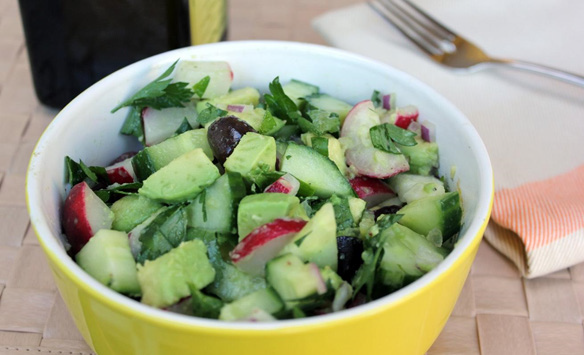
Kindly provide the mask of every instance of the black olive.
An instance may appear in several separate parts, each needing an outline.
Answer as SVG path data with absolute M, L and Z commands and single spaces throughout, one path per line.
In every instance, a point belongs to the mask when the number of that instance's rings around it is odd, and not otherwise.
M 136 155 L 138 153 L 134 151 L 130 151 L 122 154 L 111 162 L 110 163 L 109 165 L 112 165 L 123 161 Z
M 345 280 L 350 282 L 356 272 L 362 264 L 363 243 L 361 239 L 355 237 L 343 236 L 337 237 L 338 259 L 338 267 L 337 271 L 338 275 Z
M 398 212 L 401 208 L 401 206 L 396 205 L 392 205 L 390 206 L 385 206 L 373 211 L 375 213 L 374 214 L 376 221 L 378 217 L 383 214 L 394 214 Z
M 239 142 L 243 135 L 249 132 L 256 132 L 250 125 L 234 116 L 227 116 L 218 119 L 209 126 L 207 133 L 207 139 L 215 157 L 220 163 L 224 163 L 227 158 L 233 151 Z

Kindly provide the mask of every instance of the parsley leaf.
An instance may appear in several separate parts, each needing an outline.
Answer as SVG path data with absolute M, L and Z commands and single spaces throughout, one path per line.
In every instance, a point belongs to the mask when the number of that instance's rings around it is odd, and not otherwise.
M 197 118 L 197 119 L 201 125 L 204 125 L 215 120 L 215 119 L 226 116 L 228 113 L 227 111 L 220 109 L 214 106 L 209 103 L 206 103 L 206 108 L 200 112 Z
M 312 126 L 307 127 L 307 131 L 320 135 L 327 133 L 334 133 L 339 132 L 340 128 L 340 119 L 338 114 L 318 109 L 311 109 L 306 112 L 306 116 L 311 120 Z
M 370 128 L 370 135 L 372 143 L 374 147 L 383 151 L 394 154 L 401 154 L 400 149 L 394 144 L 397 143 L 404 146 L 413 146 L 417 144 L 415 139 L 416 133 L 401 128 L 392 124 L 385 123 L 383 124 L 377 125 Z
M 194 284 L 188 284 L 191 292 L 191 303 L 193 314 L 194 316 L 211 319 L 216 319 L 219 317 L 220 311 L 223 306 L 223 302 L 219 299 L 215 297 L 207 295 L 202 292 L 196 288 Z
M 105 202 L 111 202 L 110 199 L 115 195 L 131 195 L 137 193 L 137 190 L 142 186 L 142 182 L 134 182 L 130 183 L 118 184 L 117 183 L 106 187 L 105 189 L 95 190 L 94 192 Z
M 210 80 L 210 76 L 206 76 L 203 78 L 193 86 L 194 95 L 195 94 L 200 97 L 201 99 L 204 94 L 209 84 Z
M 109 179 L 105 168 L 97 166 L 88 166 L 81 160 L 77 163 L 67 155 L 65 158 L 65 176 L 66 182 L 73 186 L 81 182 L 85 181 L 93 185 L 100 183 L 104 183 L 105 185 L 109 185 Z
M 153 81 L 137 92 L 131 97 L 114 108 L 111 112 L 114 113 L 120 109 L 129 106 L 133 106 L 135 101 L 142 100 L 148 98 L 153 98 L 161 96 L 165 94 L 165 90 L 169 85 L 173 79 L 165 79 L 174 71 L 175 67 L 179 60 L 177 60 L 162 74 L 157 78 Z
M 328 144 L 329 142 L 327 138 L 323 137 L 313 137 L 312 136 L 311 141 L 312 148 L 322 155 L 326 157 L 328 157 Z
M 354 220 L 349 205 L 348 198 L 344 197 L 340 197 L 334 194 L 329 200 L 332 204 L 334 209 L 335 218 L 337 226 L 337 235 L 345 235 L 342 231 L 352 228 L 354 225 Z
M 128 114 L 120 130 L 121 134 L 133 136 L 137 137 L 138 139 L 142 141 L 144 136 L 141 117 L 141 113 L 142 109 L 137 107 L 131 106 Z
M 262 123 L 259 129 L 259 133 L 265 135 L 270 135 L 274 134 L 280 130 L 284 126 L 285 122 L 273 116 L 270 111 L 266 110 L 263 118 Z
M 176 205 L 168 208 L 156 216 L 152 222 L 141 232 L 139 239 L 142 244 L 137 259 L 138 263 L 143 263 L 147 260 L 153 260 L 169 251 L 173 248 L 178 246 L 181 242 L 185 240 L 187 233 L 187 215 L 185 209 L 181 206 Z
M 382 96 L 379 90 L 374 90 L 371 97 L 371 101 L 373 102 L 375 107 L 378 107 L 382 105 Z
M 132 106 L 143 107 L 150 107 L 158 110 L 173 107 L 184 107 L 183 103 L 187 102 L 193 97 L 193 91 L 187 87 L 189 83 L 181 82 L 168 84 L 161 95 L 137 99 L 132 102 Z
M 289 123 L 296 124 L 302 118 L 301 114 L 293 100 L 286 95 L 279 81 L 279 77 L 276 77 L 269 85 L 270 94 L 263 95 L 269 110 L 276 116 L 285 119 Z
M 186 117 L 185 117 L 180 125 L 175 132 L 176 135 L 178 135 L 185 132 L 193 129 Z
M 371 300 L 371 296 L 373 292 L 373 287 L 375 283 L 375 278 L 381 257 L 381 256 L 387 235 L 382 232 L 398 221 L 403 215 L 391 214 L 389 215 L 382 215 L 378 220 L 375 226 L 379 231 L 376 235 L 371 238 L 364 240 L 364 252 L 362 253 L 363 263 L 356 273 L 353 279 L 352 284 L 354 291 L 353 298 L 364 287 L 366 287 L 366 295 L 368 300 Z

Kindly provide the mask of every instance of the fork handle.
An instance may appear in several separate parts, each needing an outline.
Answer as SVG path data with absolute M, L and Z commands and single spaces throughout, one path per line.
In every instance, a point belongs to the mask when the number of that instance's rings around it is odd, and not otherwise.
M 564 81 L 565 82 L 583 87 L 584 87 L 584 76 L 572 73 L 547 66 L 520 60 L 500 59 L 494 59 L 489 63 L 506 65 L 518 69 L 533 72 Z

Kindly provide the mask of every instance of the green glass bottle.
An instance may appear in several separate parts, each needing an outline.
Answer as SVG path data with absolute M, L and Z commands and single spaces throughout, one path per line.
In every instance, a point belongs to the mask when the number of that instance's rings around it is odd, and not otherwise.
M 125 66 L 142 59 L 166 51 L 187 46 L 224 40 L 227 32 L 227 0 L 19 0 L 29 59 L 36 93 L 40 102 L 52 107 L 61 108 L 88 87 L 105 76 Z

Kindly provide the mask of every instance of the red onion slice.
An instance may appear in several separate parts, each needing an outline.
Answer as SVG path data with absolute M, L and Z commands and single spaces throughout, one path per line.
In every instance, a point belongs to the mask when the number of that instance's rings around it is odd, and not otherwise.
M 428 121 L 424 121 L 421 125 L 421 136 L 424 141 L 431 142 L 435 142 L 436 140 L 436 130 L 435 126 L 432 122 Z
M 389 110 L 391 110 L 391 95 L 389 94 L 385 94 L 387 95 L 383 95 L 382 100 L 382 104 L 384 109 Z
M 234 112 L 238 112 L 240 113 L 244 111 L 245 107 L 244 105 L 227 105 L 227 110 L 230 111 Z

